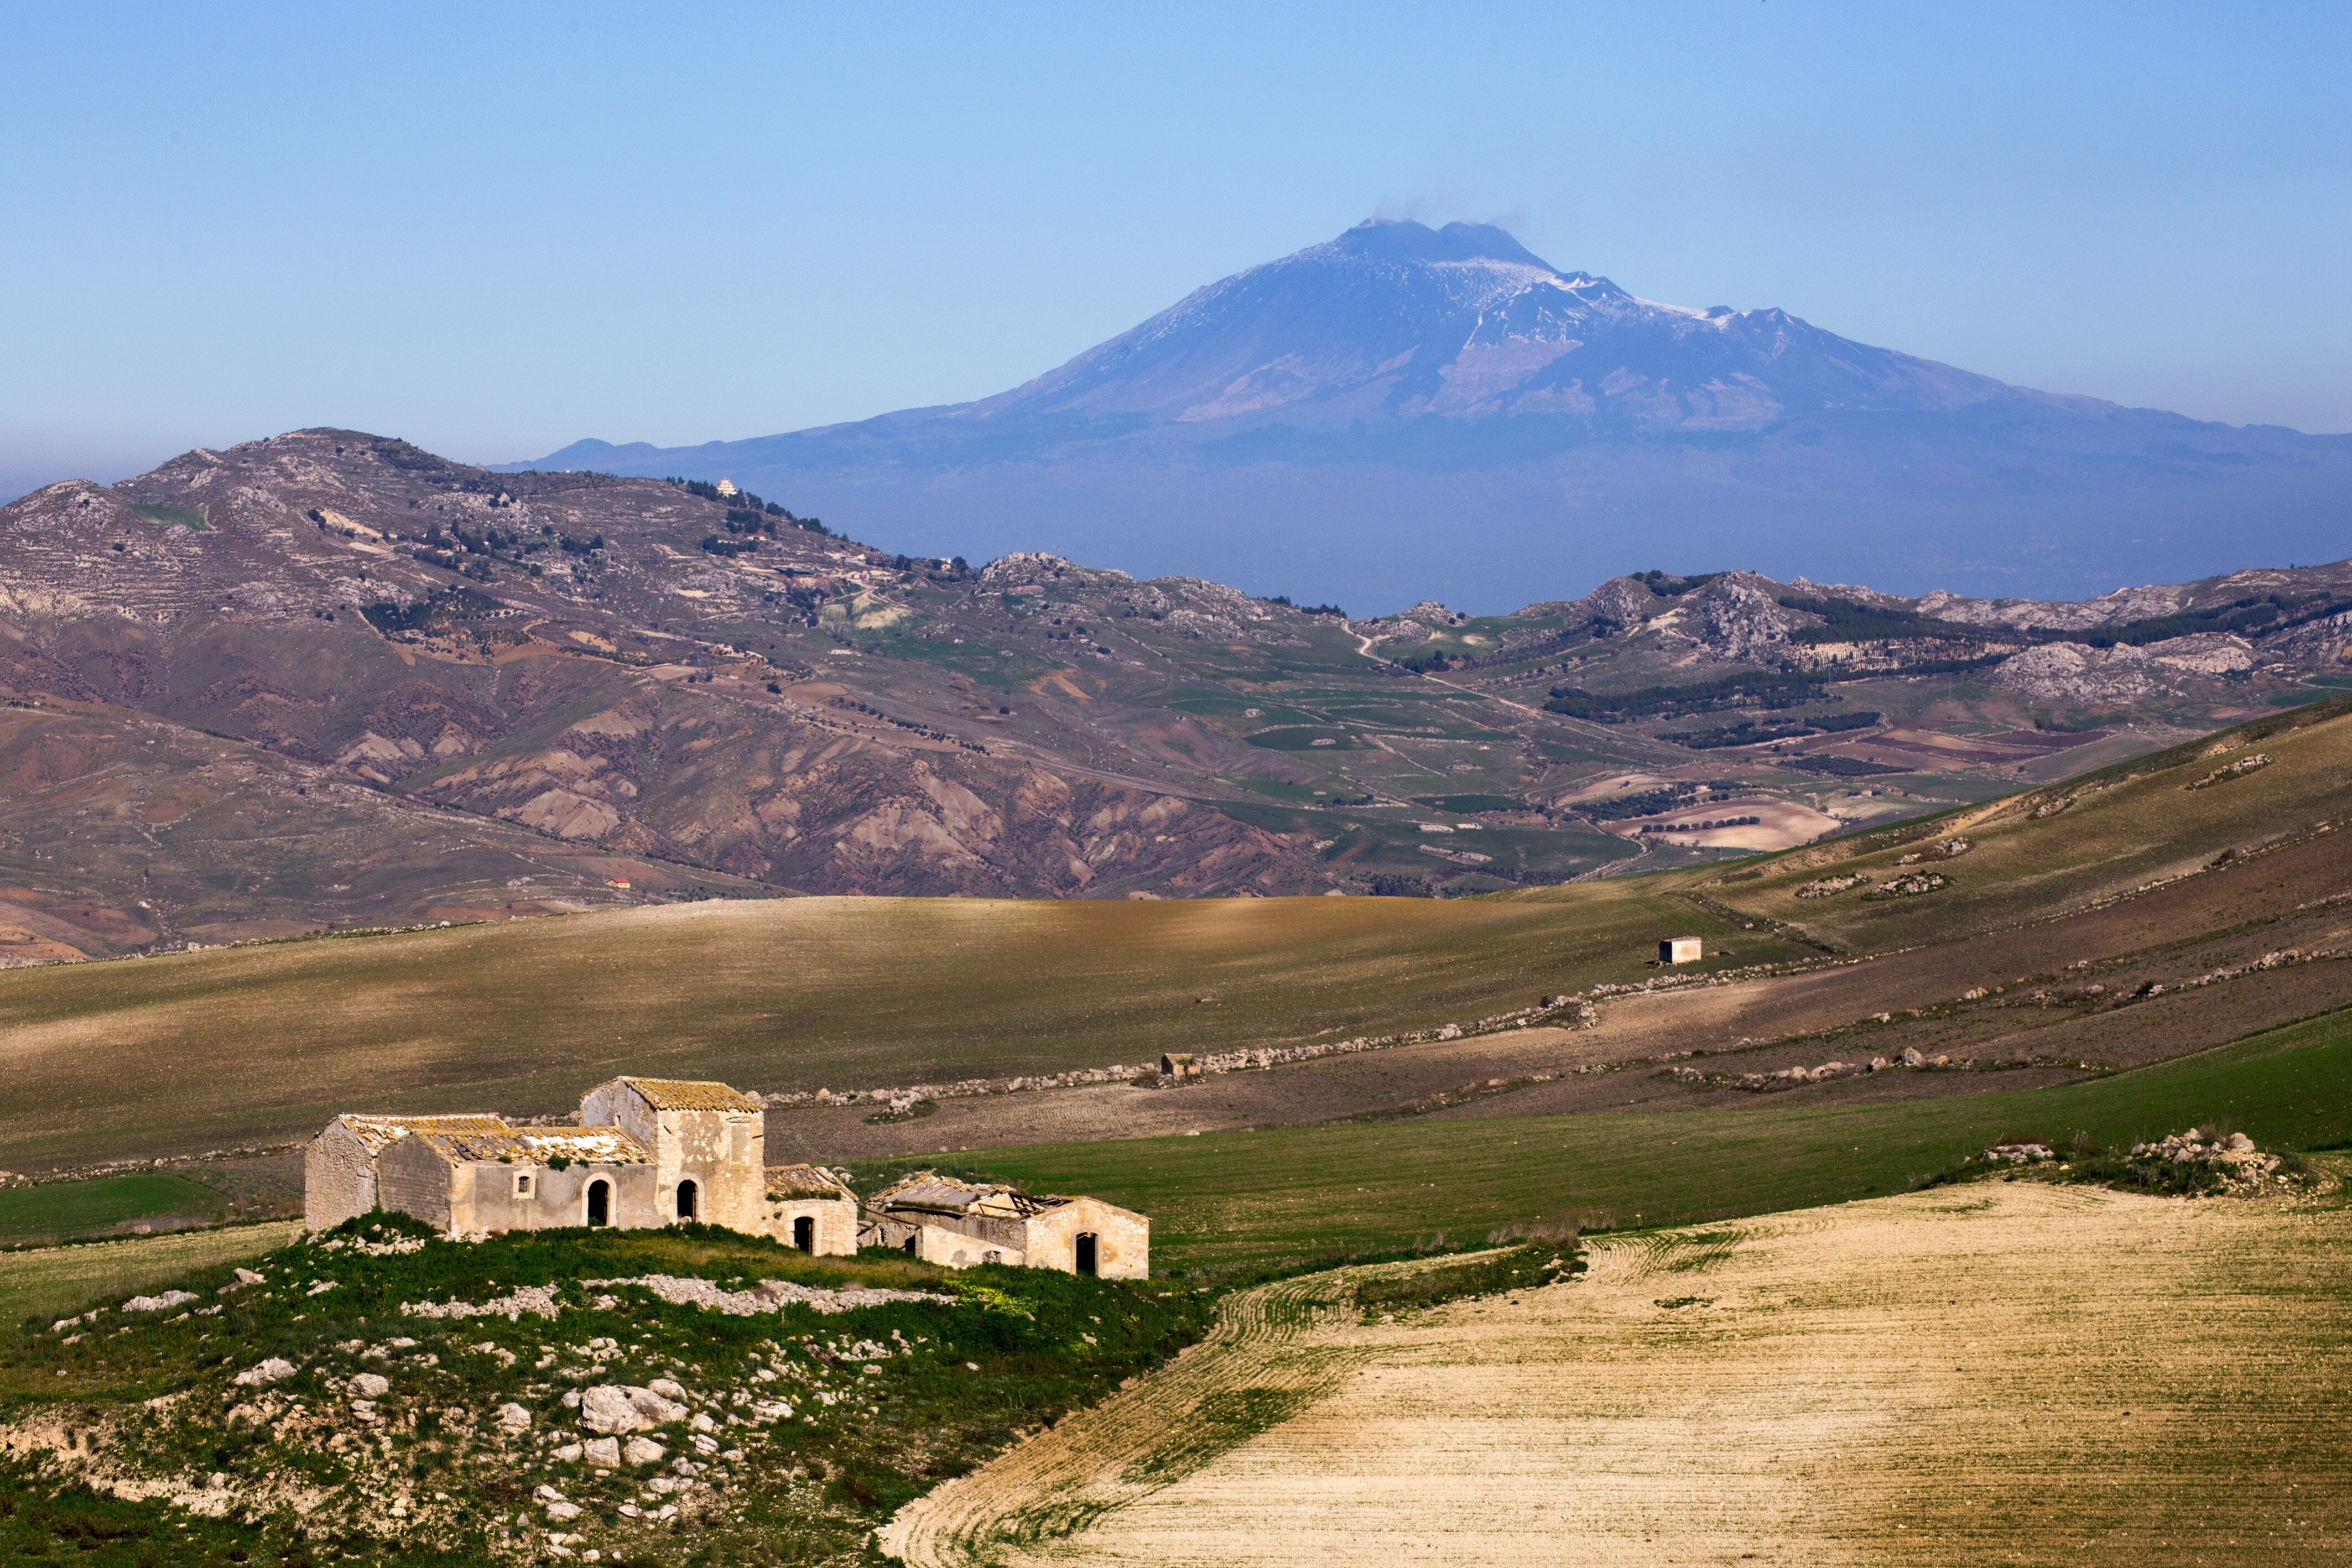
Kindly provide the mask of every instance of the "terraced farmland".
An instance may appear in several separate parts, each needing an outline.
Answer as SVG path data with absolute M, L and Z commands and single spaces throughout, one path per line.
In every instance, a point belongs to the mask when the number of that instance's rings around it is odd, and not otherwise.
M 2312 1563 L 2352 1552 L 2352 1215 L 2341 1199 L 2187 1202 L 2031 1184 L 1990 1184 L 1600 1242 L 1586 1277 L 1386 1319 L 1350 1305 L 1362 1270 L 1286 1281 L 1234 1297 L 1212 1343 L 1136 1388 L 901 1510 L 883 1542 L 911 1564 L 1315 1564 L 1633 1563 Z

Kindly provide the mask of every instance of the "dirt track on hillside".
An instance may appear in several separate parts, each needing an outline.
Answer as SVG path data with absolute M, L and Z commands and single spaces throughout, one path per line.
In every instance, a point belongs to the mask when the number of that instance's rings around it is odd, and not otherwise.
M 1238 1299 L 1215 1339 L 1160 1375 L 902 1511 L 884 1540 L 911 1563 L 1322 1564 L 1630 1563 L 2308 1563 L 2352 1555 L 2352 1213 L 2327 1203 L 2161 1200 L 2024 1183 L 1957 1188 L 1603 1244 L 1588 1279 L 1368 1326 L 1336 1305 L 1338 1275 L 1292 1281 Z

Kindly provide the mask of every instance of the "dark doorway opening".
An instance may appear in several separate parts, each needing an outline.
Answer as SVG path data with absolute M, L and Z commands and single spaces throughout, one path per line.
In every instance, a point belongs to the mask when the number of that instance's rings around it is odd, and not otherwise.
M 794 1218 L 793 1228 L 793 1246 L 805 1253 L 813 1253 L 814 1247 L 814 1222 L 813 1218 L 804 1216 Z
M 691 1220 L 697 1218 L 697 1207 L 698 1196 L 697 1184 L 691 1180 L 680 1181 L 677 1189 L 676 1203 L 677 1218 L 683 1220 Z
M 591 1182 L 587 1191 L 587 1224 L 592 1227 L 601 1227 L 609 1223 L 609 1207 L 610 1186 L 606 1181 L 599 1179 Z
M 902 1249 L 905 1253 L 911 1256 L 917 1254 L 919 1236 L 915 1234 L 910 1234 L 902 1244 Z
M 1076 1268 L 1078 1274 L 1094 1275 L 1097 1272 L 1097 1239 L 1093 1233 L 1080 1233 L 1076 1239 Z

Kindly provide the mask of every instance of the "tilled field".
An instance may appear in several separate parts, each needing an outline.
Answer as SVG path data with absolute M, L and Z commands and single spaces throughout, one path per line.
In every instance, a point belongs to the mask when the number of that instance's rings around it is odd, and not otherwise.
M 2352 1216 L 2338 1199 L 2187 1202 L 2016 1182 L 1973 1186 L 1600 1244 L 1584 1279 L 1370 1322 L 1348 1302 L 1349 1271 L 1276 1284 L 1235 1299 L 1213 1340 L 1125 1395 L 901 1511 L 884 1542 L 911 1563 L 2296 1563 L 2344 1560 L 2352 1544 Z

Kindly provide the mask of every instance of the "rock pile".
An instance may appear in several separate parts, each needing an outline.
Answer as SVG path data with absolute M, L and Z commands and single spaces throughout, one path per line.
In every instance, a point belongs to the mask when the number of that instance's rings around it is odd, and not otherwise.
M 1895 878 L 1874 887 L 1869 897 L 1894 897 L 1916 895 L 1935 892 L 1949 885 L 1949 880 L 1939 873 L 1913 872 Z
M 2278 1172 L 2283 1162 L 2278 1155 L 2263 1153 L 2246 1134 L 2238 1132 L 2224 1136 L 2194 1127 L 2158 1141 L 2134 1145 L 2130 1158 L 2179 1166 L 2200 1166 L 2221 1178 L 2226 1189 L 2242 1194 L 2258 1191 Z
M 2214 769 L 2200 779 L 2183 786 L 2184 789 L 2192 791 L 2209 788 L 2268 766 L 2273 759 L 2267 754 L 2256 753 Z

